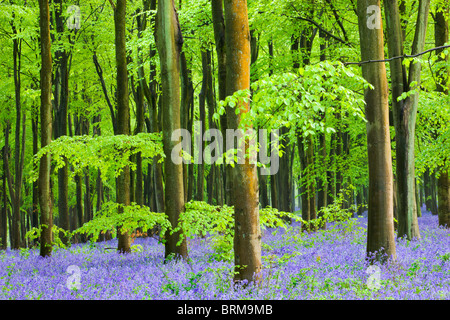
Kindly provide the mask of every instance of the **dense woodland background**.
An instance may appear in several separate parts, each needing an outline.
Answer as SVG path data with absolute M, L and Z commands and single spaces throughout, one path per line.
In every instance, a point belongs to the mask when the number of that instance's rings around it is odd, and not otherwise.
M 307 232 L 326 227 L 326 213 L 337 207 L 359 215 L 368 210 L 367 253 L 385 253 L 395 258 L 395 236 L 420 240 L 417 218 L 423 205 L 439 218 L 439 225 L 450 227 L 450 169 L 449 30 L 449 2 L 444 0 L 377 1 L 373 0 L 263 0 L 105 1 L 36 1 L 0 1 L 0 143 L 2 158 L 0 173 L 0 244 L 2 249 L 17 249 L 33 246 L 40 240 L 41 255 L 50 255 L 55 236 L 64 243 L 87 241 L 87 235 L 78 234 L 69 239 L 62 230 L 74 231 L 93 219 L 104 207 L 124 214 L 133 203 L 150 208 L 146 214 L 165 213 L 173 228 L 191 199 L 219 206 L 234 206 L 234 242 L 235 264 L 248 266 L 238 270 L 237 279 L 249 279 L 261 269 L 259 211 L 267 206 L 300 217 Z M 239 128 L 279 129 L 281 146 L 266 151 L 280 153 L 279 171 L 274 175 L 261 175 L 258 167 L 247 163 L 242 165 L 208 164 L 176 164 L 170 161 L 170 152 L 179 141 L 171 141 L 171 133 L 180 127 L 192 132 L 216 127 L 222 131 Z M 185 240 L 177 243 L 182 230 L 165 235 L 166 253 L 187 257 L 189 249 Z M 118 251 L 128 252 L 136 230 L 118 234 Z M 110 239 L 112 232 L 101 233 L 99 240 Z M 76 11 L 67 10 L 71 4 L 80 8 L 80 20 Z M 40 235 L 39 239 L 25 236 L 32 230 Z M 203 128 L 194 128 L 194 121 L 202 121 Z M 52 224 L 61 228 L 52 235 Z M 381 10 L 366 11 L 369 6 L 375 6 Z M 309 226 L 308 221 L 321 221 Z

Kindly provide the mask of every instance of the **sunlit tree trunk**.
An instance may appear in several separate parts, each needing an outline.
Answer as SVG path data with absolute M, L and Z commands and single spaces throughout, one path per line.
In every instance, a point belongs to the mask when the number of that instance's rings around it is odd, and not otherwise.
M 259 219 L 259 203 L 257 171 L 256 165 L 250 163 L 247 156 L 244 164 L 236 164 L 232 171 L 233 188 L 232 192 L 235 215 L 235 230 L 234 241 L 235 281 L 241 280 L 258 281 L 261 275 L 261 235 Z M 248 21 L 247 0 L 226 0 L 224 4 L 225 12 L 226 47 L 227 65 L 227 95 L 231 95 L 238 90 L 250 89 L 250 35 Z M 241 116 L 249 110 L 249 103 L 242 100 L 236 104 L 236 110 L 241 110 L 237 115 L 235 111 L 227 113 L 227 122 L 228 128 L 237 129 L 240 124 Z M 245 138 L 245 143 L 239 143 L 238 147 L 244 148 L 245 154 L 247 154 L 249 141 Z
M 387 258 L 396 258 L 396 249 L 393 222 L 393 181 L 391 153 L 390 145 L 388 88 L 385 63 L 369 63 L 361 65 L 363 77 L 374 87 L 365 90 L 367 143 L 368 149 L 369 183 L 367 253 L 368 259 L 384 260 L 386 254 Z M 384 42 L 381 18 L 381 10 L 374 14 L 380 23 L 380 28 L 369 28 L 367 22 L 368 17 L 367 12 L 368 7 L 372 5 L 380 8 L 380 0 L 357 0 L 358 20 L 362 61 L 384 59 Z

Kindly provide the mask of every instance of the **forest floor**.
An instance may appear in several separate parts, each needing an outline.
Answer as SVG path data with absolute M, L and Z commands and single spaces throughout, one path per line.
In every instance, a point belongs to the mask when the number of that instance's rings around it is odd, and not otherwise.
M 81 299 L 120 300 L 137 299 L 224 299 L 228 300 L 239 299 L 299 299 L 303 300 L 324 299 L 441 299 L 450 300 L 450 231 L 438 227 L 438 217 L 424 211 L 419 223 L 422 240 L 418 241 L 397 240 L 397 260 L 370 269 L 365 260 L 367 217 L 362 216 L 343 223 L 328 224 L 328 230 L 307 234 L 301 233 L 299 224 L 294 224 L 287 230 L 263 229 L 263 281 L 258 285 L 232 286 L 233 261 L 216 261 L 209 237 L 188 240 L 190 263 L 172 261 L 164 265 L 164 246 L 153 238 L 137 238 L 134 243 L 135 252 L 125 255 L 104 248 L 117 247 L 117 240 L 90 244 L 76 244 L 67 249 L 55 249 L 51 258 L 40 258 L 38 249 L 9 250 L 0 252 L 0 299 Z

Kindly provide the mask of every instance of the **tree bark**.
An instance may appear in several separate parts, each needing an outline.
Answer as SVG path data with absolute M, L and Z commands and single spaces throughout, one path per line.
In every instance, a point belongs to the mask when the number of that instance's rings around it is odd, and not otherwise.
M 69 55 L 63 47 L 55 52 L 55 60 L 56 64 L 55 69 L 55 86 L 54 101 L 55 117 L 54 126 L 55 139 L 67 135 L 68 100 L 69 91 L 68 80 L 69 75 L 68 66 Z M 70 227 L 68 201 L 68 166 L 66 165 L 58 170 L 58 213 L 60 222 L 59 224 L 62 229 L 69 231 Z M 64 24 L 65 20 L 62 14 L 62 0 L 55 1 L 55 28 L 58 34 L 59 34 L 58 41 L 61 41 L 61 38 L 64 31 Z M 67 244 L 69 240 L 67 237 L 62 237 L 63 244 Z
M 310 223 L 309 225 L 310 217 L 310 207 L 311 203 L 308 198 L 307 165 L 307 156 L 305 150 L 305 140 L 301 131 L 297 132 L 297 145 L 299 157 L 300 164 L 301 176 L 299 181 L 300 185 L 300 190 L 302 206 L 301 205 L 302 218 L 306 223 L 302 224 L 302 231 L 310 231 Z
M 206 93 L 208 89 L 207 59 L 207 52 L 203 50 L 201 54 L 202 62 L 202 83 L 201 90 L 199 94 L 199 116 L 200 126 L 196 128 L 196 134 L 194 137 L 194 139 L 198 148 L 197 152 L 198 152 L 197 156 L 200 160 L 197 166 L 197 184 L 195 200 L 200 201 L 204 201 L 204 180 L 205 182 L 204 173 L 204 159 L 202 159 L 205 144 L 203 139 L 205 131 L 206 123 L 206 106 L 205 108 L 206 100 Z
M 441 171 L 438 181 L 438 195 L 439 199 L 438 216 L 439 226 L 445 227 L 450 230 L 450 182 L 449 171 L 447 170 L 445 171 Z
M 402 237 L 406 236 L 407 239 L 418 238 L 418 232 L 417 225 L 412 222 L 417 218 L 414 209 L 415 200 L 414 183 L 415 176 L 414 171 L 414 142 L 416 117 L 418 102 L 418 93 L 414 93 L 409 97 L 403 100 L 397 101 L 402 93 L 409 91 L 412 82 L 416 82 L 420 86 L 420 76 L 421 66 L 419 62 L 412 62 L 409 71 L 409 75 L 406 79 L 406 70 L 400 59 L 393 59 L 390 63 L 392 82 L 392 93 L 393 115 L 394 124 L 396 135 L 396 165 L 398 216 L 398 237 Z M 403 41 L 402 28 L 400 19 L 399 6 L 397 1 L 384 1 L 387 26 L 389 56 L 391 57 L 403 55 Z M 430 0 L 419 0 L 419 10 L 416 23 L 415 35 L 412 47 L 412 55 L 423 51 L 424 47 Z M 413 230 L 413 223 L 415 227 Z
M 267 185 L 267 178 L 265 175 L 261 175 L 259 169 L 258 171 L 259 191 L 259 193 L 261 208 L 265 208 L 265 207 L 269 206 L 268 192 Z M 260 143 L 260 148 L 267 148 L 267 143 L 268 139 L 267 134 L 265 136 L 261 136 L 259 133 L 259 129 L 258 131 L 258 140 Z
M 227 54 L 226 47 L 225 24 L 223 8 L 223 1 L 211 1 L 213 26 L 214 30 L 215 45 L 216 49 L 218 66 L 218 96 L 219 100 L 225 100 L 227 93 Z M 224 196 L 226 205 L 232 205 L 231 192 L 232 187 L 231 185 L 232 181 L 230 174 L 231 166 L 224 164 L 223 166 Z M 226 107 L 226 113 L 220 116 L 220 127 L 223 139 L 223 145 L 226 146 L 226 129 L 228 128 L 227 123 L 227 113 L 230 112 L 230 108 Z
M 32 192 L 32 221 L 31 226 L 37 228 L 39 227 L 39 213 L 38 206 L 39 208 L 38 187 L 38 181 L 33 181 L 32 187 L 33 191 Z M 32 112 L 32 123 L 33 145 L 33 156 L 37 154 L 38 150 L 38 142 L 39 138 L 38 125 L 39 112 Z M 38 170 L 37 165 L 33 164 L 33 170 Z
M 437 184 L 438 204 L 439 202 L 438 211 L 438 215 L 439 225 L 450 229 L 450 186 L 449 165 L 447 159 L 447 168 L 443 167 L 440 168 L 440 173 Z M 442 46 L 449 41 L 449 25 L 448 20 L 445 19 L 445 13 L 441 11 L 437 11 L 435 17 L 435 46 Z M 450 90 L 450 81 L 447 81 L 446 77 L 450 76 L 450 68 L 442 70 L 443 75 L 442 81 L 437 84 L 436 90 L 444 94 L 448 95 Z M 448 5 L 446 12 L 448 18 L 449 9 L 450 10 Z M 441 53 L 438 50 L 436 54 Z M 446 59 L 448 62 L 448 55 Z
M 181 129 L 192 130 L 192 126 L 190 126 L 190 114 L 189 112 L 191 104 L 193 104 L 191 97 L 193 97 L 194 91 L 192 80 L 192 72 L 188 69 L 185 52 L 181 52 L 180 58 L 181 62 L 181 78 L 182 82 L 181 95 Z M 183 163 L 183 181 L 185 197 L 185 201 L 189 201 L 188 190 L 188 184 L 189 170 L 193 171 L 192 164 Z
M 306 153 L 307 165 L 307 190 L 309 205 L 309 217 L 311 221 L 315 220 L 317 218 L 316 207 L 316 202 L 315 179 L 313 178 L 315 174 L 314 171 L 314 140 L 312 135 L 308 135 L 306 139 L 307 149 Z
M 261 233 L 259 219 L 259 201 L 256 165 L 250 163 L 247 156 L 244 164 L 236 164 L 231 173 L 233 188 L 232 192 L 235 215 L 234 255 L 235 269 L 234 281 L 245 280 L 258 282 L 261 278 Z M 225 33 L 227 45 L 226 49 L 227 63 L 227 95 L 231 95 L 238 90 L 250 89 L 250 61 L 251 57 L 250 46 L 250 35 L 246 0 L 226 0 L 224 4 L 225 12 Z M 249 110 L 249 103 L 242 100 L 236 104 L 236 110 L 241 110 L 237 115 L 235 111 L 227 113 L 227 128 L 239 129 L 241 116 Z M 249 147 L 249 141 L 247 137 L 244 141 L 238 141 L 238 148 L 243 148 L 246 155 Z M 242 128 L 245 130 L 251 128 Z
M 115 47 L 116 55 L 117 77 L 117 134 L 122 135 L 130 135 L 130 119 L 128 85 L 127 58 L 126 47 L 126 0 L 118 0 L 114 9 L 115 33 Z M 122 205 L 126 206 L 130 205 L 131 198 L 130 189 L 130 169 L 127 165 L 117 179 L 117 184 L 116 188 L 117 192 L 117 202 Z M 130 238 L 128 232 L 118 232 L 118 246 L 117 250 L 121 253 L 128 253 L 131 251 L 130 244 Z M 124 210 L 119 209 L 119 214 Z
M 22 198 L 23 161 L 25 149 L 25 145 L 26 113 L 22 112 L 21 95 L 21 38 L 13 38 L 13 65 L 15 100 L 16 119 L 15 130 L 14 165 L 14 169 L 15 176 L 13 177 L 10 171 L 9 154 L 9 140 L 10 122 L 8 119 L 5 134 L 5 155 L 4 159 L 5 163 L 5 172 L 8 184 L 10 197 L 12 204 L 12 228 L 10 229 L 11 237 L 11 249 L 19 249 L 21 245 L 21 213 L 20 209 Z M 11 22 L 13 34 L 18 34 L 14 24 Z M 20 135 L 22 129 L 22 140 Z
M 41 119 L 41 147 L 44 147 L 51 142 L 52 134 L 52 103 L 51 99 L 52 93 L 52 63 L 51 50 L 50 27 L 50 16 L 48 0 L 39 0 L 39 25 L 40 29 L 41 69 L 40 79 L 41 95 L 40 117 Z M 45 154 L 40 160 L 38 187 L 39 191 L 39 200 L 41 216 L 41 230 L 40 256 L 51 256 L 52 248 L 52 228 L 53 222 L 52 205 L 50 195 L 50 171 L 51 159 L 49 154 Z
M 390 145 L 388 88 L 385 63 L 372 63 L 362 65 L 362 75 L 374 88 L 365 90 L 367 143 L 368 147 L 369 182 L 368 218 L 367 257 L 370 261 L 378 260 L 384 261 L 388 258 L 396 259 L 396 248 L 394 236 L 393 217 L 393 185 L 392 162 Z M 357 8 L 362 60 L 371 60 L 384 59 L 384 49 L 383 28 L 368 29 L 367 24 L 367 9 L 371 4 L 380 7 L 380 0 L 357 0 Z M 374 17 L 381 22 L 381 9 Z
M 173 0 L 169 1 L 158 1 L 158 7 L 156 21 L 156 42 L 160 58 L 162 87 L 163 123 L 163 137 L 164 151 L 167 157 L 164 162 L 165 170 L 165 212 L 173 228 L 177 228 L 180 215 L 185 209 L 183 182 L 183 168 L 182 163 L 176 164 L 170 159 L 172 151 L 175 145 L 180 143 L 180 138 L 176 141 L 172 141 L 171 137 L 173 132 L 181 128 L 180 117 L 180 56 L 183 40 L 177 14 Z M 182 230 L 170 234 L 166 233 L 165 254 L 166 259 L 171 255 L 175 255 L 175 258 L 188 258 L 187 243 L 185 237 L 177 246 Z
M 284 153 L 279 162 L 279 171 L 273 176 L 276 180 L 278 193 L 278 210 L 285 212 L 292 212 L 292 168 L 291 164 L 292 152 L 293 148 L 292 148 L 288 137 L 284 136 L 280 142 L 283 146 L 284 150 Z M 288 133 L 288 127 L 282 127 L 280 131 L 280 136 Z
M 1 240 L 0 247 L 3 251 L 7 249 L 7 209 L 8 205 L 7 196 L 7 189 L 6 185 L 7 185 L 6 179 L 5 168 L 4 153 L 6 149 L 4 146 L 1 150 L 2 156 L 3 154 L 3 159 L 2 163 L 3 167 L 2 186 L 1 192 L 2 196 L 1 198 L 2 200 L 2 204 L 0 212 L 0 238 Z
M 145 79 L 144 67 L 140 52 L 142 47 L 138 46 L 138 65 L 139 63 L 138 72 L 138 81 L 136 91 L 136 126 L 134 134 L 136 134 L 144 132 L 144 123 L 145 125 L 144 116 L 144 102 L 145 91 L 149 90 L 146 84 Z M 136 203 L 139 205 L 143 205 L 143 176 L 142 157 L 141 153 L 136 153 L 136 169 L 135 190 L 135 194 L 134 198 Z M 138 38 L 142 38 L 142 32 L 146 29 L 147 23 L 147 16 L 145 11 L 142 16 L 138 14 L 136 18 L 138 29 Z M 149 10 L 149 2 L 144 0 L 143 1 L 144 11 Z

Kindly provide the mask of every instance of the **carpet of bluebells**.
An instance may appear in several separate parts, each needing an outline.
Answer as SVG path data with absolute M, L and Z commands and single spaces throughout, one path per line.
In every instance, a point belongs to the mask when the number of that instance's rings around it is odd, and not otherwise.
M 41 258 L 37 249 L 0 252 L 0 299 L 99 299 L 103 300 L 118 299 L 224 299 L 228 300 L 241 299 L 381 299 L 450 299 L 450 230 L 438 227 L 438 218 L 425 211 L 419 221 L 422 240 L 418 241 L 397 240 L 397 260 L 378 266 L 370 272 L 365 259 L 367 218 L 363 216 L 347 223 L 328 224 L 328 230 L 306 234 L 300 232 L 300 226 L 295 224 L 287 230 L 263 229 L 262 250 L 264 269 L 263 282 L 258 285 L 235 286 L 232 281 L 233 263 L 216 260 L 208 237 L 189 240 L 189 254 L 192 263 L 172 261 L 163 264 L 164 246 L 153 238 L 137 238 L 133 245 L 140 249 L 126 256 L 106 248 L 117 246 L 117 240 L 91 244 L 76 244 L 67 249 L 55 249 L 51 258 Z M 79 269 L 79 287 L 69 285 L 74 274 L 69 267 Z M 369 282 L 375 278 L 379 282 Z

